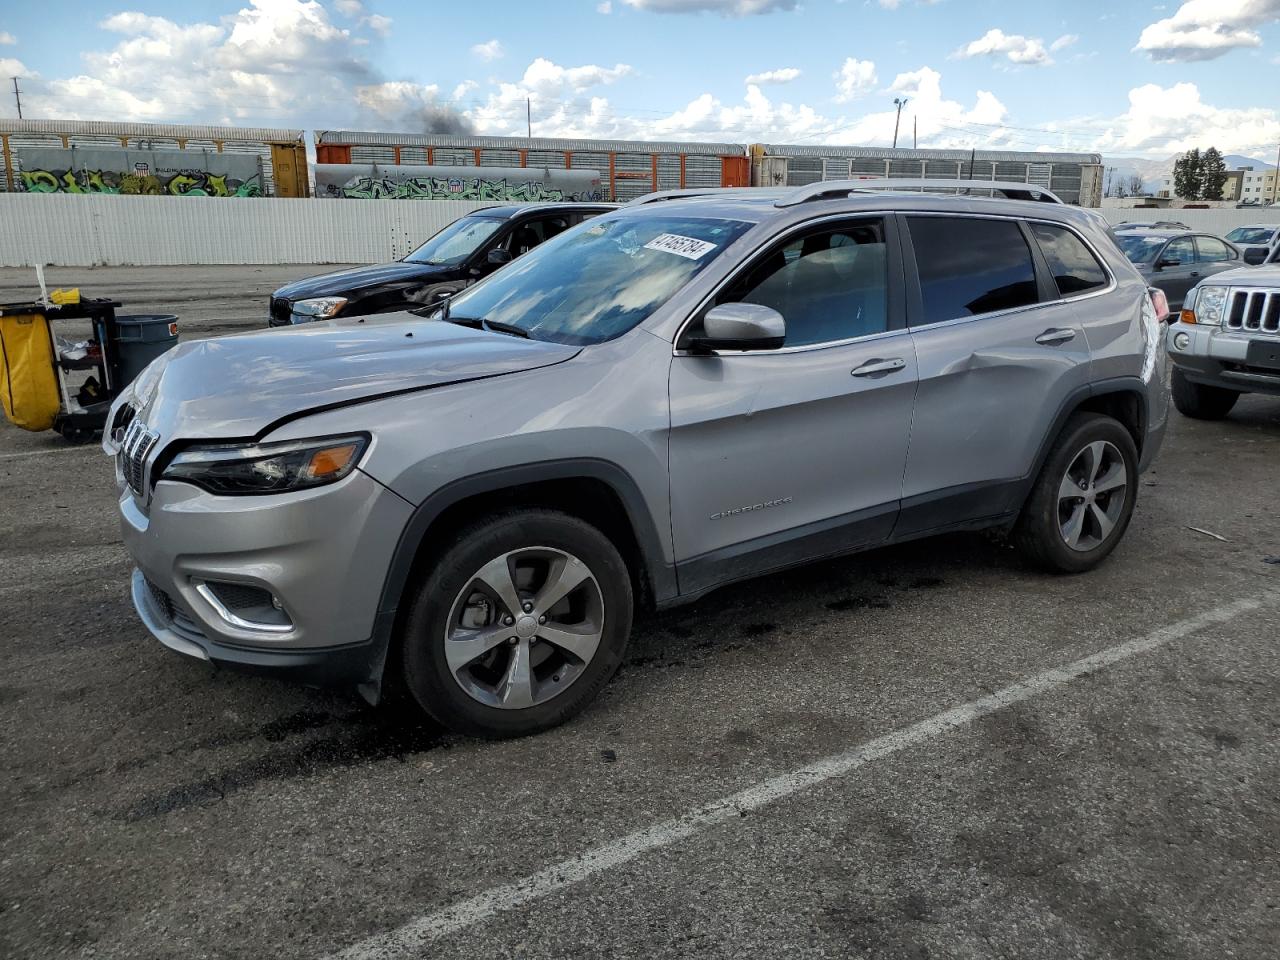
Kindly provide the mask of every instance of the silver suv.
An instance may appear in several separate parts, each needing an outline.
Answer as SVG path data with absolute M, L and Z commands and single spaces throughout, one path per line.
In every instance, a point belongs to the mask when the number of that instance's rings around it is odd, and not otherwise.
M 593 699 L 621 662 L 635 611 L 686 603 L 719 586 L 817 559 L 959 529 L 1002 528 L 1035 564 L 1053 571 L 1087 571 L 1108 556 L 1129 524 L 1141 472 L 1157 454 L 1167 418 L 1160 302 L 1115 244 L 1101 218 L 1021 184 L 981 184 L 990 197 L 936 195 L 854 180 L 781 191 L 656 194 L 571 229 L 429 312 L 357 318 L 185 343 L 149 367 L 115 405 L 104 447 L 116 460 L 124 541 L 136 562 L 131 594 L 141 619 L 162 644 L 193 657 L 357 686 L 373 702 L 395 677 L 430 715 L 461 732 L 496 737 L 526 734 L 565 721 Z

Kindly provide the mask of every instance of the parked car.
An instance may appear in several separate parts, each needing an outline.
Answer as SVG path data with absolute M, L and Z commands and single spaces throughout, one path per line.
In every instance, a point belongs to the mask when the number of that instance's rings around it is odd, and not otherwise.
M 1242 259 L 1239 249 L 1219 237 L 1182 230 L 1152 229 L 1132 230 L 1115 230 L 1117 243 L 1147 281 L 1165 293 L 1171 312 L 1179 310 L 1188 291 L 1204 277 L 1242 266 Z
M 584 220 L 616 208 L 614 204 L 558 203 L 499 206 L 481 209 L 448 225 L 400 261 L 329 273 L 289 283 L 275 291 L 269 300 L 268 325 L 284 326 L 340 316 L 357 316 L 398 311 L 424 306 L 448 297 L 540 244 Z
M 1138 221 L 1124 222 L 1115 225 L 1114 230 L 1154 229 L 1159 230 L 1181 230 L 1185 231 L 1190 229 L 1186 224 L 1175 221 L 1154 221 L 1150 222 Z
M 183 343 L 149 368 L 114 406 L 104 449 L 116 459 L 123 539 L 135 562 L 131 597 L 142 620 L 162 644 L 190 656 L 355 685 L 375 701 L 385 676 L 396 675 L 425 711 L 458 731 L 490 737 L 524 735 L 565 721 L 593 699 L 622 661 L 635 609 L 685 604 L 722 585 L 814 560 L 947 531 L 1001 528 L 1031 562 L 1049 571 L 1086 572 L 1112 553 L 1128 525 L 1143 472 L 1162 444 L 1167 404 L 1160 296 L 1120 252 L 1097 214 L 1060 203 L 875 191 L 850 180 L 781 191 L 734 190 L 707 196 L 645 198 L 565 232 L 425 316 L 406 314 L 371 325 L 341 317 L 302 328 Z M 983 184 L 984 188 L 1025 192 L 1026 184 Z
M 1167 332 L 1166 340 L 1173 367 L 1171 379 L 1174 404 L 1183 415 L 1199 419 L 1219 419 L 1228 415 L 1242 393 L 1256 393 L 1280 396 L 1280 263 L 1273 265 L 1233 270 L 1202 281 L 1189 294 L 1179 316 Z
M 1267 262 L 1276 251 L 1280 249 L 1280 224 L 1255 224 L 1240 226 L 1227 233 L 1225 239 L 1241 250 L 1243 261 L 1248 264 L 1257 265 Z

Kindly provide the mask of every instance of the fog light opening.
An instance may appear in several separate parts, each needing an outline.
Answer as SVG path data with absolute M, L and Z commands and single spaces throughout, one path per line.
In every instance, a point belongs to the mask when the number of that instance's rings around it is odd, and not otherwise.
M 1175 334 L 1173 342 L 1176 349 L 1183 350 L 1187 349 L 1191 343 L 1190 336 L 1184 332 L 1179 332 Z

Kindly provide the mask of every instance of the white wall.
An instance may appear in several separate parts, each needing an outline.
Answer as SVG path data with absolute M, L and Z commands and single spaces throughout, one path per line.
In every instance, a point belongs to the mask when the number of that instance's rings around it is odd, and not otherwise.
M 310 199 L 162 197 L 0 194 L 0 266 L 30 266 L 37 263 L 70 266 L 199 264 L 350 263 L 387 261 L 399 258 L 443 226 L 476 209 L 495 204 L 472 201 L 355 201 Z
M 1280 223 L 1280 206 L 1246 209 L 1197 209 L 1175 208 L 1160 209 L 1104 208 L 1099 211 L 1110 223 L 1168 221 L 1184 223 L 1188 228 L 1221 236 L 1238 226 L 1254 223 Z

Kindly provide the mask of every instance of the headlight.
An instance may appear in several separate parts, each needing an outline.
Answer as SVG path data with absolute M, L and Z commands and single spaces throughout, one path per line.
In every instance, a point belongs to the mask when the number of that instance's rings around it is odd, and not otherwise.
M 1223 321 L 1228 289 L 1223 286 L 1201 286 L 1192 291 L 1193 297 L 1184 305 L 1180 318 L 1182 322 L 1215 325 L 1221 325 Z
M 219 444 L 194 447 L 179 452 L 164 470 L 162 479 L 189 482 L 216 495 L 254 495 L 299 490 L 335 482 L 347 476 L 356 466 L 369 441 L 368 434 L 263 444 Z
M 293 314 L 318 319 L 324 319 L 332 317 L 338 314 L 349 301 L 344 297 L 322 297 L 297 301 L 293 303 L 291 309 Z

